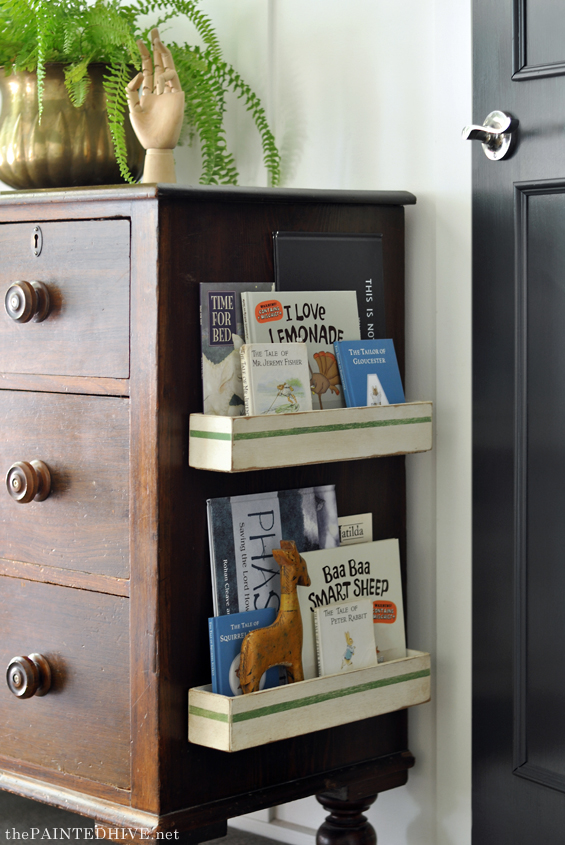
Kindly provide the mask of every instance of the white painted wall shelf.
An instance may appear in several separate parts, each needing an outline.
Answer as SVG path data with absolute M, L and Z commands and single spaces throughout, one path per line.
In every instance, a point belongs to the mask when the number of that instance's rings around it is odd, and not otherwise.
M 408 649 L 406 657 L 380 664 L 375 667 L 321 677 L 244 695 L 230 697 L 211 693 L 211 685 L 189 689 L 189 714 L 188 725 L 190 742 L 225 751 L 232 752 L 395 711 L 430 701 L 430 654 Z
M 432 448 L 432 402 L 414 402 L 394 405 L 310 411 L 296 414 L 238 417 L 191 414 L 189 438 L 189 465 L 194 468 L 226 472 L 232 472 L 387 456 L 427 451 Z

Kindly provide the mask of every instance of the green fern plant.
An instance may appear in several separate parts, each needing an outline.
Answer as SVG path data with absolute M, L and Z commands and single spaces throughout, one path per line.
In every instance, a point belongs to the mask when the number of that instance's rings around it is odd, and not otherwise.
M 185 93 L 185 120 L 181 142 L 196 135 L 200 138 L 203 167 L 200 181 L 204 184 L 237 184 L 238 174 L 235 160 L 227 146 L 224 122 L 227 92 L 232 91 L 241 99 L 254 121 L 261 138 L 264 162 L 273 186 L 280 182 L 280 156 L 260 100 L 231 65 L 224 61 L 218 39 L 210 19 L 198 6 L 199 0 L 170 0 L 166 2 L 139 0 L 123 4 L 118 0 L 97 0 L 93 4 L 83 0 L 0 0 L 0 63 L 7 71 L 37 71 L 39 111 L 41 117 L 46 62 L 65 63 L 65 83 L 72 103 L 78 107 L 84 103 L 89 87 L 88 65 L 97 61 L 108 65 L 104 80 L 110 129 L 121 174 L 125 181 L 134 182 L 128 168 L 124 122 L 128 111 L 124 87 L 132 77 L 131 66 L 140 69 L 140 58 L 136 41 L 141 37 L 147 44 L 150 30 L 181 16 L 192 23 L 204 46 L 191 46 L 165 40 L 173 56 L 181 85 Z M 140 18 L 151 20 L 150 26 L 140 27 Z

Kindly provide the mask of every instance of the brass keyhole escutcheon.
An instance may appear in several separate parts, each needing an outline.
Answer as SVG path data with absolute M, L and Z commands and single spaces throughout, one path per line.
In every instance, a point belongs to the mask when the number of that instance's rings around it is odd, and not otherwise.
M 38 226 L 34 226 L 32 233 L 32 250 L 33 254 L 37 257 L 41 254 L 43 243 L 43 236 L 41 228 Z

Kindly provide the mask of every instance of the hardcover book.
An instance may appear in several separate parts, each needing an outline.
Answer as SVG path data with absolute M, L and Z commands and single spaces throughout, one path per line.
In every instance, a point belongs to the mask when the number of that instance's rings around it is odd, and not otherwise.
M 345 341 L 337 342 L 334 347 L 339 369 L 347 407 L 355 407 L 404 403 L 405 399 L 393 341 L 389 339 L 358 343 Z
M 280 291 L 295 290 L 352 290 L 356 292 L 360 321 L 361 339 L 373 339 L 386 336 L 383 263 L 383 240 L 381 234 L 346 234 L 295 232 L 275 232 L 273 236 L 274 264 L 276 289 Z
M 208 619 L 212 676 L 212 692 L 228 696 L 241 695 L 242 691 L 239 682 L 239 669 L 240 655 L 242 642 L 246 634 L 256 629 L 269 626 L 275 621 L 276 611 L 272 608 L 267 608 L 260 610 L 226 616 L 214 617 Z M 262 677 L 260 684 L 260 689 L 278 686 L 280 682 L 280 673 L 278 667 L 271 667 Z
M 259 415 L 289 413 L 312 410 L 312 400 L 306 343 L 275 344 L 252 343 L 243 345 L 240 350 L 244 397 L 246 415 Z
M 300 552 L 337 547 L 339 543 L 336 496 L 334 484 L 266 493 L 207 499 L 207 509 L 214 608 L 214 615 L 226 615 L 269 607 L 278 610 L 280 603 L 280 578 L 279 567 L 272 554 L 272 548 L 279 548 L 281 539 L 295 541 Z
M 314 613 L 315 632 L 318 664 L 318 674 L 321 676 L 376 666 L 378 661 L 373 630 L 373 601 L 369 599 L 361 599 L 356 601 L 316 607 Z
M 241 296 L 246 343 L 290 343 L 303 342 L 307 343 L 311 387 L 317 398 L 313 403 L 315 408 L 326 409 L 345 406 L 340 383 L 340 376 L 334 352 L 334 342 L 341 340 L 360 340 L 359 317 L 355 291 L 326 291 L 322 292 L 300 291 L 286 291 L 267 297 L 257 292 L 244 292 Z
M 238 416 L 244 414 L 244 401 L 239 350 L 243 343 L 244 333 L 241 305 L 241 291 L 248 290 L 267 292 L 272 291 L 273 287 L 272 283 L 200 283 L 200 309 L 203 403 L 203 413 L 227 416 Z
M 309 587 L 298 586 L 297 590 L 303 623 L 303 663 L 305 679 L 317 677 L 317 670 L 314 619 L 315 608 L 369 597 L 373 603 L 373 631 L 379 662 L 405 657 L 406 647 L 399 547 L 397 538 L 384 540 L 318 551 L 307 552 L 303 556 L 306 561 L 311 582 Z

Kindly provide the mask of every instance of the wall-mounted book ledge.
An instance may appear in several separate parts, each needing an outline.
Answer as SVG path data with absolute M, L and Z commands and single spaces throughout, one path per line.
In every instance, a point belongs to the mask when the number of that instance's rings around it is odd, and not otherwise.
M 231 752 L 395 711 L 430 701 L 430 654 L 407 649 L 407 657 L 381 664 L 375 667 L 337 674 L 239 696 L 229 697 L 211 693 L 211 686 L 192 688 L 189 692 L 189 742 Z
M 189 465 L 195 468 L 227 472 L 231 472 L 367 458 L 426 451 L 432 449 L 432 402 L 415 402 L 393 405 L 311 411 L 293 414 L 243 417 L 231 417 L 197 414 L 190 415 L 189 450 Z

